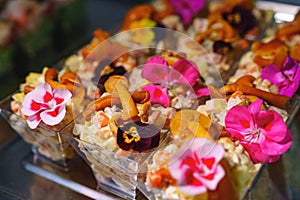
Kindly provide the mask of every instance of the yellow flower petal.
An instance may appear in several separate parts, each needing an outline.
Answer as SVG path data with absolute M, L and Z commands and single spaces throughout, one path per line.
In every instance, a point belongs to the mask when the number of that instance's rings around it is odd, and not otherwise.
M 22 93 L 17 93 L 12 96 L 12 98 L 16 101 L 20 103 L 22 103 L 23 100 L 25 96 L 25 94 L 21 92 Z
M 142 20 L 132 22 L 129 27 L 131 28 L 129 29 L 141 28 L 150 27 L 154 27 L 156 26 L 156 22 L 152 20 L 147 18 L 145 18 L 141 19 Z

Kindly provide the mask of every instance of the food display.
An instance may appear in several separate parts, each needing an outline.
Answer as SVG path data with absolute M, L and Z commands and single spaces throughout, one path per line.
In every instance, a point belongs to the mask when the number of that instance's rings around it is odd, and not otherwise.
M 112 193 L 129 198 L 135 198 L 135 191 L 136 187 L 150 199 L 180 199 L 215 198 L 219 199 L 225 194 L 224 198 L 239 199 L 243 197 L 263 164 L 277 161 L 283 153 L 287 151 L 292 143 L 291 134 L 286 125 L 288 113 L 285 109 L 291 99 L 287 96 L 259 90 L 253 86 L 255 78 L 249 75 L 242 76 L 233 83 L 228 83 L 218 89 L 211 85 L 206 85 L 204 80 L 212 77 L 201 73 L 198 65 L 178 53 L 161 51 L 161 54 L 150 56 L 142 67 L 136 67 L 122 76 L 113 74 L 107 77 L 102 84 L 104 92 L 87 106 L 81 118 L 75 120 L 75 124 L 63 131 L 73 146 L 87 161 L 91 167 L 100 186 L 109 187 Z M 160 130 L 167 130 L 163 138 Z M 196 154 L 203 149 L 205 152 L 200 155 Z M 71 135 L 76 135 L 75 139 Z
M 82 111 L 83 107 L 81 106 L 85 96 L 85 91 L 75 73 L 66 73 L 62 74 L 58 77 L 59 73 L 57 69 L 45 67 L 41 73 L 30 73 L 26 78 L 26 82 L 20 85 L 20 91 L 13 94 L 1 102 L 1 113 L 7 120 L 13 129 L 23 137 L 25 141 L 31 144 L 33 149 L 34 153 L 58 164 L 60 167 L 67 168 L 67 160 L 71 159 L 75 154 L 71 146 L 60 136 L 59 130 L 72 121 L 76 115 Z
M 209 64 L 218 68 L 222 76 L 223 80 L 227 81 L 230 76 L 236 69 L 236 62 L 246 49 L 247 50 L 253 41 L 257 39 L 271 23 L 272 21 L 273 12 L 269 10 L 261 10 L 256 7 L 254 1 L 243 0 L 241 1 L 212 1 L 207 3 L 207 13 L 195 17 L 186 31 L 186 33 L 197 41 L 208 53 L 204 55 L 211 57 L 214 62 Z M 204 56 L 202 59 L 206 59 Z
M 20 86 L 20 90 L 2 102 L 1 113 L 15 130 L 28 142 L 32 144 L 36 152 L 54 161 L 72 159 L 74 155 L 71 146 L 86 161 L 93 173 L 99 188 L 126 199 L 136 199 L 139 190 L 148 199 L 174 200 L 213 199 L 243 199 L 258 176 L 263 165 L 276 162 L 292 146 L 292 133 L 287 127 L 299 106 L 296 97 L 300 82 L 299 57 L 299 18 L 297 14 L 293 22 L 281 24 L 272 28 L 272 32 L 261 37 L 271 21 L 273 12 L 259 10 L 251 0 L 194 1 L 158 0 L 131 8 L 125 16 L 119 32 L 113 34 L 100 29 L 94 30 L 92 40 L 63 61 L 60 70 L 45 67 L 40 74 L 31 72 Z
M 292 143 L 292 139 L 290 131 L 288 130 L 283 118 L 279 113 L 273 110 L 266 110 L 265 101 L 256 96 L 244 95 L 240 90 L 231 95 L 227 101 L 224 99 L 212 99 L 207 101 L 205 105 L 200 105 L 197 110 L 182 110 L 175 114 L 171 121 L 171 136 L 172 140 L 165 147 L 154 154 L 152 159 L 148 164 L 149 170 L 139 186 L 150 199 L 196 199 L 200 198 L 207 199 L 214 198 L 219 199 L 231 197 L 229 199 L 241 199 L 244 195 L 263 163 L 269 163 L 277 161 L 282 153 L 286 152 Z M 186 133 L 192 136 L 187 138 Z M 275 129 L 280 132 L 275 133 Z
M 259 93 L 269 99 L 268 104 L 277 106 L 278 108 L 289 109 L 289 100 L 294 97 L 297 92 L 300 82 L 299 60 L 297 56 L 299 39 L 299 31 L 297 31 L 297 26 L 299 19 L 298 15 L 296 15 L 294 21 L 278 25 L 273 30 L 273 32 L 261 40 L 258 40 L 253 43 L 250 50 L 244 54 L 239 63 L 239 67 L 233 76 L 228 80 L 232 83 L 243 77 L 249 77 L 249 82 L 255 89 L 254 93 Z M 270 95 L 264 92 L 268 92 L 273 93 Z
M 92 168 L 99 185 L 114 185 L 113 180 L 117 185 L 126 195 L 130 196 L 135 195 L 135 186 L 128 181 L 130 174 L 136 173 L 147 158 L 147 153 L 141 154 L 138 152 L 144 152 L 157 147 L 162 139 L 166 137 L 167 131 L 160 130 L 155 124 L 159 124 L 153 119 L 153 123 L 149 123 L 147 119 L 152 115 L 147 112 L 156 113 L 156 116 L 160 114 L 162 119 L 167 119 L 170 111 L 166 111 L 163 107 L 152 109 L 149 100 L 150 94 L 146 91 L 135 91 L 131 93 L 128 90 L 128 80 L 122 76 L 111 76 L 106 83 L 106 88 L 108 92 L 103 94 L 100 98 L 88 104 L 83 114 L 83 123 L 80 123 L 82 119 L 75 120 L 74 130 L 71 130 L 71 134 L 78 135 L 79 151 L 85 155 Z M 110 171 L 115 170 L 117 173 L 113 176 L 109 175 L 115 172 L 103 173 L 102 168 Z M 73 138 L 66 138 L 72 141 Z M 110 170 L 108 166 L 113 166 Z M 116 88 L 114 93 L 114 87 Z
M 159 145 L 164 143 L 169 136 L 169 124 L 177 109 L 186 108 L 196 108 L 198 102 L 196 97 L 206 97 L 209 95 L 208 90 L 200 79 L 201 78 L 196 66 L 182 57 L 169 55 L 167 57 L 163 51 L 162 55 L 150 57 L 144 65 L 136 68 L 123 76 L 117 75 L 112 75 L 102 84 L 105 91 L 101 96 L 88 104 L 81 118 L 75 120 L 75 125 L 72 125 L 73 129 L 67 128 L 61 132 L 68 134 L 67 138 L 75 148 L 81 154 L 87 159 L 100 185 L 114 184 L 122 190 L 129 195 L 135 195 L 135 186 L 129 179 L 135 177 L 137 178 L 137 173 L 143 169 L 148 158 Z M 100 170 L 104 165 L 117 173 L 112 177 Z M 154 73 L 160 69 L 164 76 Z M 74 140 L 74 134 L 79 138 Z M 127 178 L 130 173 L 131 177 Z

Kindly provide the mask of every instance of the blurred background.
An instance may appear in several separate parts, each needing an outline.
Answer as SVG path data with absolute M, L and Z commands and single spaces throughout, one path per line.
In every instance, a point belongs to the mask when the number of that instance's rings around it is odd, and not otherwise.
M 54 66 L 62 59 L 74 52 L 85 44 L 91 39 L 93 30 L 100 27 L 108 32 L 115 33 L 123 19 L 127 10 L 135 5 L 148 1 L 138 0 L 56 0 L 0 0 L 0 96 L 1 99 L 18 89 L 18 86 L 29 72 L 34 71 L 38 72 L 45 66 Z

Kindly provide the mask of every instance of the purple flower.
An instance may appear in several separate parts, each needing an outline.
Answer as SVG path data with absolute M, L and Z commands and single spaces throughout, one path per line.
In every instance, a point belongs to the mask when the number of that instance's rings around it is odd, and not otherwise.
M 126 151 L 133 150 L 140 152 L 142 152 L 156 147 L 159 145 L 160 137 L 160 129 L 158 129 L 155 125 L 151 124 L 146 124 L 139 121 L 137 122 L 130 122 L 121 127 L 118 128 L 117 137 L 117 143 L 120 148 Z
M 194 15 L 195 14 L 201 10 L 205 5 L 205 0 L 169 0 L 170 3 L 174 9 L 174 10 L 181 18 L 184 25 L 186 25 L 190 23 L 191 22 Z
M 293 59 L 291 57 L 287 57 L 283 65 L 281 71 L 278 66 L 274 64 L 270 64 L 266 66 L 263 68 L 261 78 L 269 80 L 270 82 L 278 87 L 279 93 L 279 94 L 284 95 L 291 97 L 294 95 L 298 88 L 300 83 L 300 71 L 298 63 Z
M 256 18 L 252 12 L 252 10 L 247 9 L 241 6 L 235 6 L 231 11 L 226 13 L 222 14 L 223 18 L 229 22 L 242 36 L 246 34 L 249 30 L 253 29 L 257 24 L 257 22 Z

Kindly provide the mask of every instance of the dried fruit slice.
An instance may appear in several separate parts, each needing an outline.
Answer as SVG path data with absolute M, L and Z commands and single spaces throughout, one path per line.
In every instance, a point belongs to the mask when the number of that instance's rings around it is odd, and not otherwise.
M 203 137 L 212 139 L 208 132 L 208 128 L 209 128 L 211 123 L 210 118 L 204 115 L 197 111 L 193 110 L 181 110 L 176 113 L 171 121 L 170 128 L 171 132 L 173 136 L 177 136 L 183 139 L 188 139 L 192 137 Z

